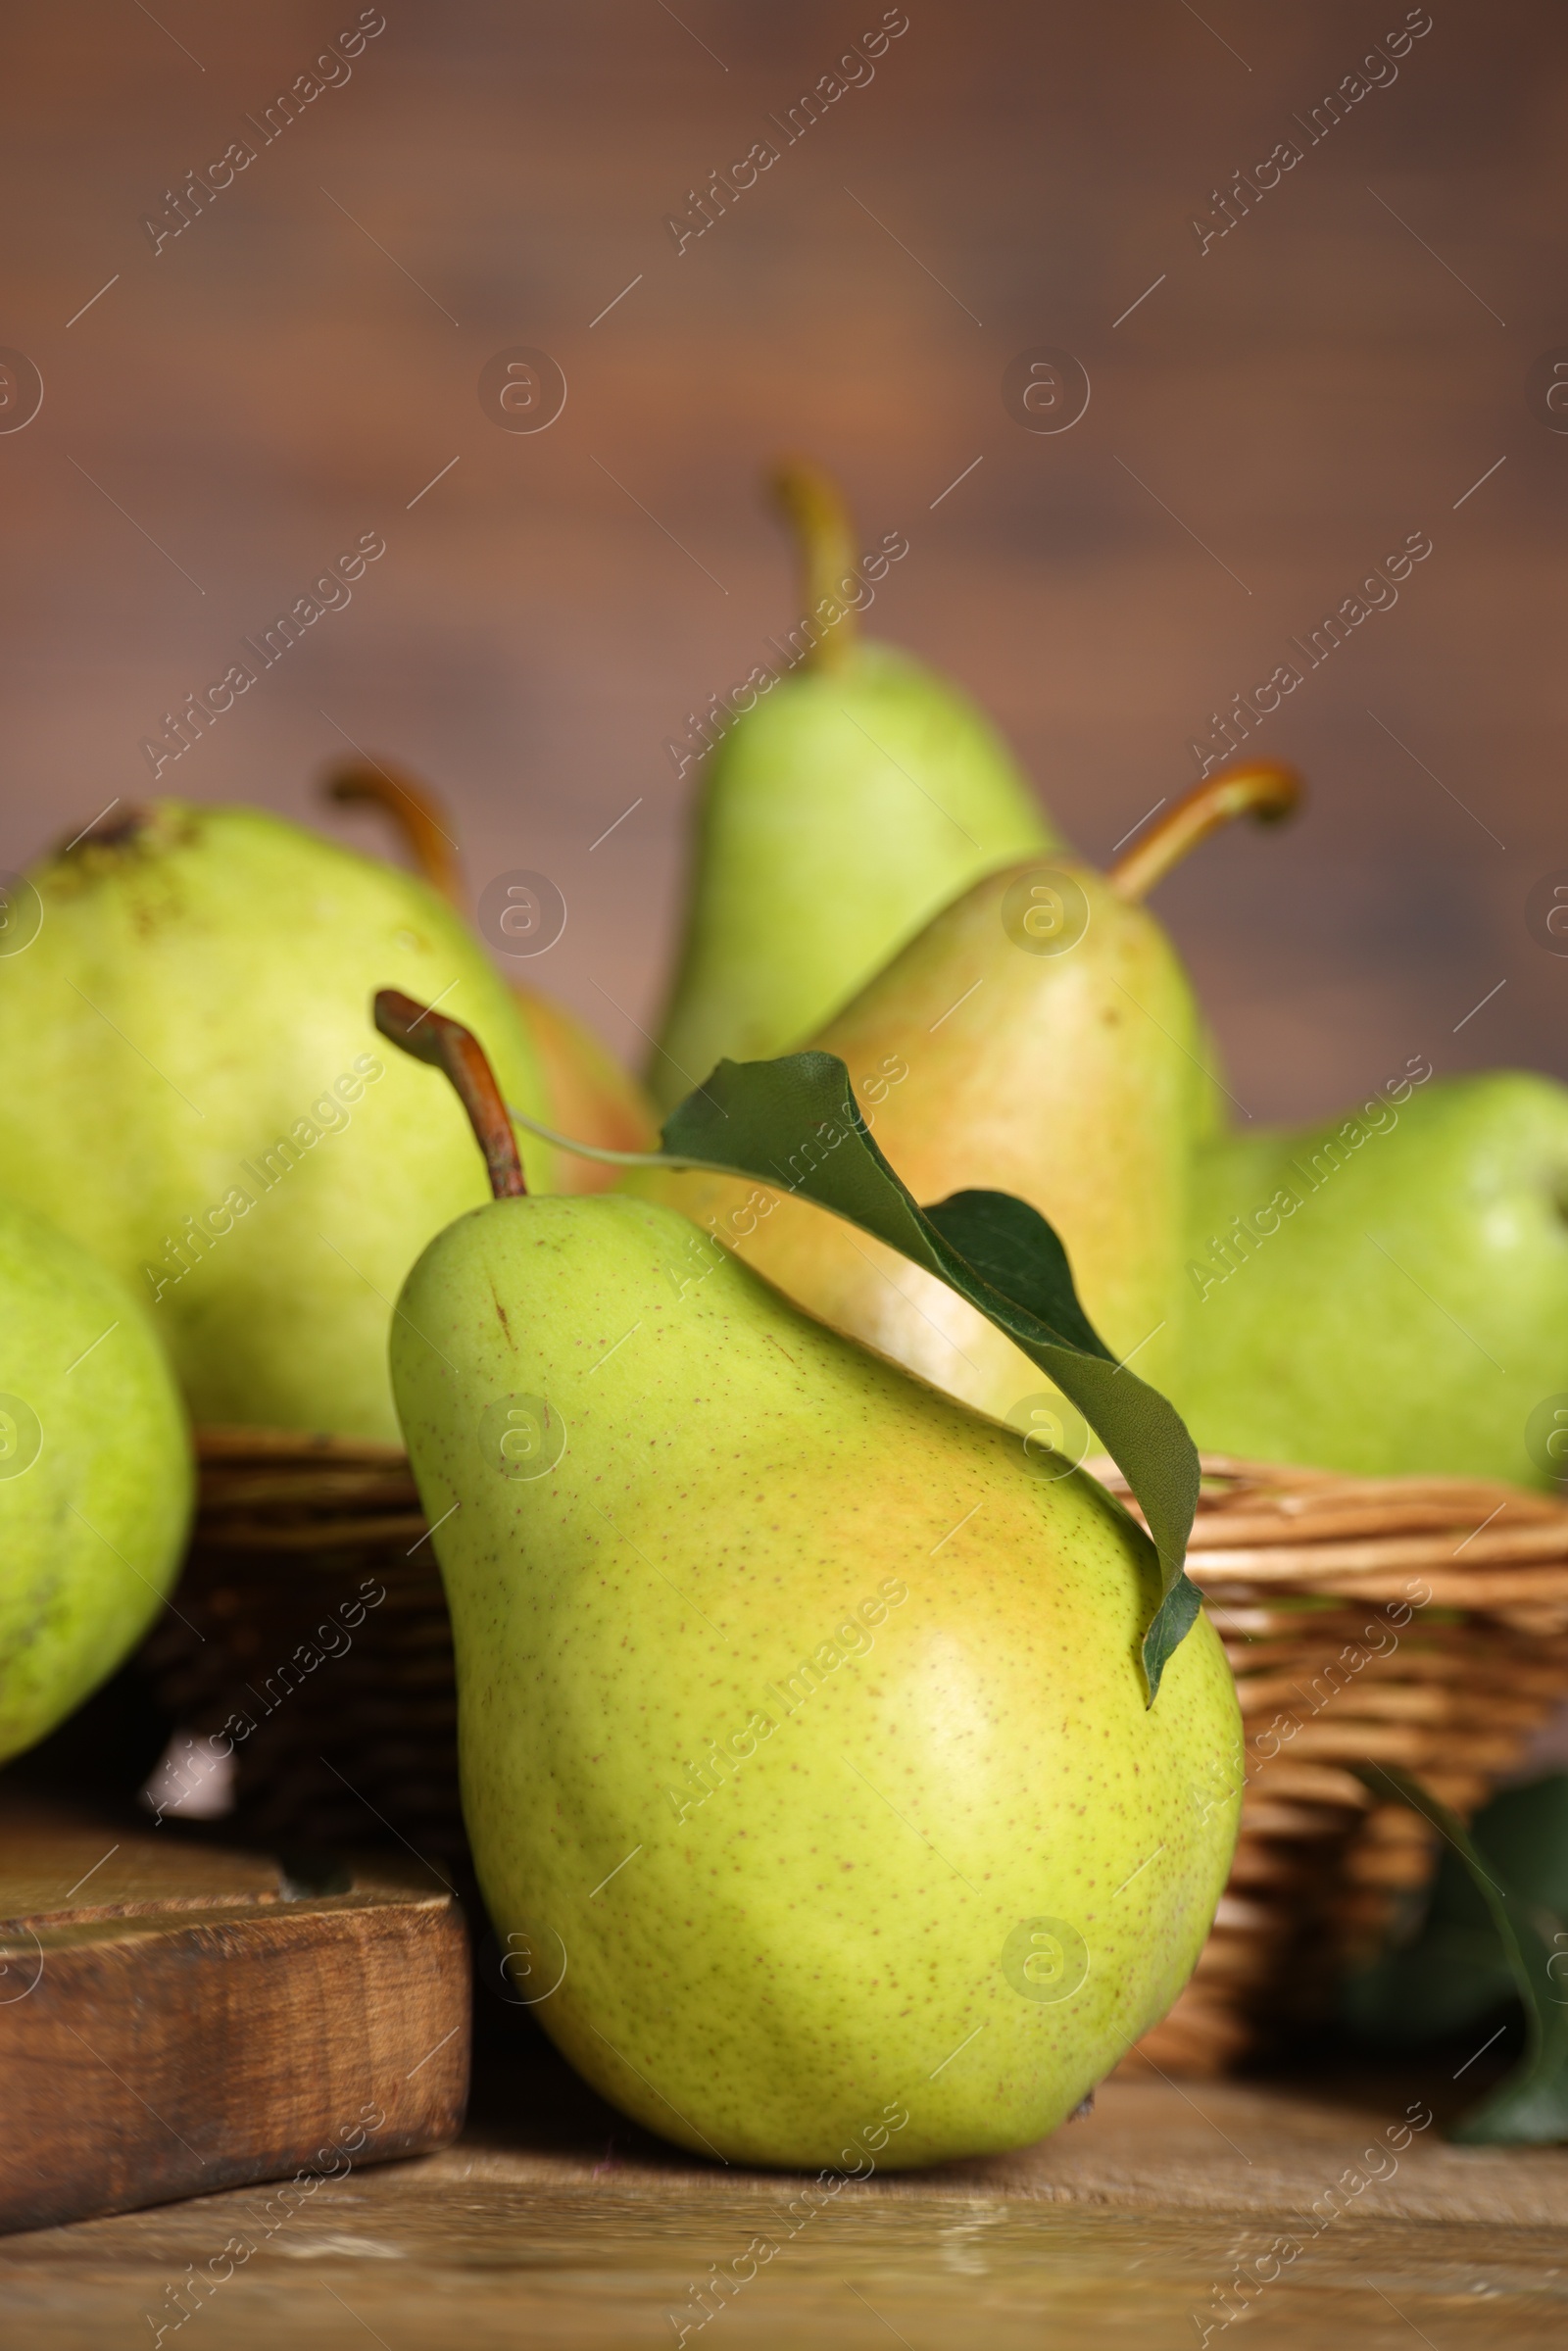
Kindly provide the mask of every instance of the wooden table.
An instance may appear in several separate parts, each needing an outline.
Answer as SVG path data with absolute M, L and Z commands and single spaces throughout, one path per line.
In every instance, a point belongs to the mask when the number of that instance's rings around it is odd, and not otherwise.
M 1459 2150 L 1426 2130 L 1395 2157 L 1386 2151 L 1408 2106 L 1452 2107 L 1451 2062 L 1402 2078 L 1222 2084 L 1136 2082 L 1107 2084 L 1093 2115 L 1016 2156 L 808 2191 L 806 2180 L 701 2167 L 629 2127 L 582 2089 L 541 2042 L 480 2054 L 474 2115 L 461 2143 L 441 2155 L 326 2180 L 268 2235 L 266 2190 L 227 2193 L 0 2241 L 0 2330 L 20 2344 L 101 2351 L 157 2340 L 190 2351 L 301 2351 L 378 2340 L 389 2351 L 444 2346 L 661 2345 L 678 2341 L 794 2351 L 813 2337 L 856 2350 L 898 2341 L 914 2351 L 984 2337 L 986 2351 L 1122 2343 L 1141 2351 L 1226 2341 L 1238 2272 L 1266 2275 L 1246 2340 L 1278 2351 L 1336 2343 L 1362 2350 L 1559 2345 L 1568 2330 L 1568 2151 Z M 696 2292 L 720 2265 L 746 2273 L 757 2238 L 778 2247 L 700 2329 Z M 204 2295 L 188 2282 L 215 2261 L 241 2265 Z M 1339 2181 L 1345 2209 L 1326 2221 L 1323 2198 Z M 1353 2167 L 1387 2176 L 1352 2193 Z

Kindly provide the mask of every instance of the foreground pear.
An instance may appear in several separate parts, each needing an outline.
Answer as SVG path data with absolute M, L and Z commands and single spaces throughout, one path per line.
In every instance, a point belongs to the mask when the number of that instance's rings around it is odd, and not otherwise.
M 1437 1082 L 1420 1056 L 1350 1113 L 1316 1129 L 1231 1138 L 1199 1154 L 1191 1215 L 1186 1341 L 1170 1393 L 1202 1448 L 1373 1475 L 1443 1473 L 1539 1484 L 1568 1476 L 1568 1089 L 1538 1075 L 1509 1071 Z
M 1204 1034 L 1180 958 L 1140 900 L 1199 839 L 1242 812 L 1277 819 L 1295 806 L 1299 786 L 1292 770 L 1270 763 L 1245 766 L 1198 786 L 1107 876 L 1066 857 L 993 873 L 944 909 L 810 1043 L 845 1061 L 874 1138 L 922 1202 L 976 1187 L 1006 1190 L 1041 1210 L 1062 1239 L 1084 1309 L 1108 1347 L 1158 1387 L 1177 1357 L 1190 1157 L 1209 1096 Z M 808 1201 L 711 1171 L 659 1168 L 626 1174 L 625 1190 L 678 1207 L 809 1311 L 978 1408 L 1004 1420 L 1052 1408 L 1040 1372 L 1007 1337 L 933 1276 Z
M 506 989 L 471 935 L 422 882 L 258 810 L 160 801 L 124 811 L 32 870 L 15 905 L 36 933 L 0 963 L 0 1187 L 69 1233 L 131 1284 L 150 1307 L 197 1420 L 323 1429 L 395 1441 L 385 1351 L 392 1298 L 424 1242 L 484 1193 L 463 1113 L 438 1076 L 381 1049 L 368 1013 L 372 988 L 399 977 L 471 1020 L 531 1115 L 545 1108 L 535 1060 Z M 82 1150 L 81 1104 L 89 1103 L 105 1148 Z M 554 1154 L 530 1145 L 535 1180 L 548 1181 Z
M 545 992 L 513 979 L 512 991 L 543 1077 L 551 1123 L 558 1132 L 606 1151 L 634 1151 L 652 1149 L 657 1131 L 654 1110 L 641 1087 L 586 1024 Z M 334 766 L 324 783 L 327 796 L 340 805 L 370 805 L 391 818 L 417 870 L 460 916 L 467 918 L 468 903 L 450 816 L 432 791 L 402 769 L 366 759 Z M 563 1151 L 556 1172 L 557 1189 L 582 1194 L 608 1188 L 614 1171 L 604 1162 Z
M 754 670 L 747 703 L 704 761 L 683 946 L 648 1084 L 661 1109 L 672 1108 L 722 1058 L 766 1058 L 799 1046 L 939 909 L 982 873 L 1057 846 L 1057 837 L 1003 741 L 977 707 L 952 684 L 897 649 L 858 638 L 857 616 L 887 570 L 890 557 L 858 558 L 851 523 L 834 483 L 814 468 L 794 461 L 778 467 L 772 487 L 803 541 L 807 606 L 782 671 Z
M 446 1584 L 455 1634 L 464 1815 L 509 1975 L 558 2044 L 599 2089 L 662 2136 L 735 2162 L 867 2170 L 917 2166 L 1015 2146 L 1054 2128 L 1172 2001 L 1196 1962 L 1228 1869 L 1241 1777 L 1239 1718 L 1229 1671 L 1206 1620 L 1180 1643 L 1149 1707 L 1138 1645 L 1159 1592 L 1149 1549 L 1101 1488 L 861 1350 L 809 1319 L 670 1211 L 629 1199 L 520 1198 L 505 1115 L 469 1041 L 402 999 L 381 998 L 382 1028 L 448 1059 L 473 1106 L 499 1197 L 432 1242 L 405 1286 L 391 1347 L 400 1416 Z
M 35 1742 L 68 1716 L 121 1663 L 154 1617 L 177 1574 L 192 1508 L 194 1478 L 186 1420 L 174 1379 L 140 1299 L 74 1244 L 21 1208 L 0 1201 L 0 1763 Z

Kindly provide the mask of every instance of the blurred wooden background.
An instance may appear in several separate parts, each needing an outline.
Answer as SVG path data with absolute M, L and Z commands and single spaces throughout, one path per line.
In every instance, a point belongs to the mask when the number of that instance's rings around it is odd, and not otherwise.
M 367 530 L 387 553 L 158 784 L 309 814 L 315 773 L 351 740 L 421 767 L 453 796 L 475 888 L 504 867 L 543 867 L 567 896 L 567 933 L 529 974 L 570 999 L 628 1053 L 653 1015 L 677 904 L 685 781 L 663 746 L 795 616 L 794 582 L 755 487 L 760 460 L 797 446 L 842 470 L 871 539 L 907 532 L 873 621 L 954 671 L 997 712 L 1073 840 L 1097 858 L 1198 771 L 1189 743 L 1412 531 L 1431 535 L 1432 557 L 1265 723 L 1257 747 L 1304 765 L 1314 802 L 1294 833 L 1215 842 L 1159 902 L 1204 987 L 1248 1110 L 1308 1115 L 1428 1053 L 1442 1071 L 1509 1060 L 1568 1075 L 1567 970 L 1525 927 L 1530 885 L 1565 866 L 1561 540 L 1568 436 L 1548 429 L 1536 365 L 1567 338 L 1568 26 L 1544 0 L 1432 0 L 1431 29 L 1312 143 L 1312 112 L 1407 15 L 1401 1 L 1111 0 L 1096 8 L 907 0 L 908 29 L 792 145 L 768 127 L 883 16 L 878 2 L 764 9 L 758 0 L 385 1 L 385 28 L 268 144 L 250 127 L 359 12 L 281 0 L 74 0 L 16 14 L 0 36 L 6 281 L 0 337 L 42 374 L 41 412 L 0 439 L 6 710 L 0 864 L 14 865 L 152 781 L 139 745 Z M 1023 430 L 1002 403 L 1006 363 L 1038 344 L 1071 350 L 1093 385 L 1088 413 L 1059 435 Z M 519 344 L 552 354 L 569 396 L 548 431 L 504 431 L 478 400 L 485 362 Z M 678 254 L 663 218 L 764 135 L 783 152 L 710 232 Z M 241 137 L 256 160 L 157 252 L 141 220 Z M 1288 138 L 1302 160 L 1205 252 L 1191 221 Z

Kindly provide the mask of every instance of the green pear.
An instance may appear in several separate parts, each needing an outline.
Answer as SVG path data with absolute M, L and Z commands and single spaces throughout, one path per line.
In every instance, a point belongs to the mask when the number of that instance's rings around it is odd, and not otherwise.
M 765 1058 L 798 1047 L 944 905 L 984 872 L 1055 848 L 1059 840 L 999 734 L 957 688 L 895 648 L 858 638 L 857 611 L 875 591 L 858 563 L 851 524 L 834 484 L 813 468 L 794 463 L 780 466 L 773 486 L 804 540 L 807 614 L 791 641 L 791 665 L 767 682 L 704 761 L 683 947 L 648 1081 L 658 1107 L 668 1110 L 724 1058 Z M 886 553 L 865 567 L 875 577 L 888 568 Z
M 1228 1667 L 1205 1620 L 1181 1642 L 1148 1707 L 1138 1643 L 1159 1595 L 1147 1545 L 1101 1488 L 809 1319 L 669 1209 L 620 1197 L 528 1199 L 514 1180 L 430 1244 L 404 1287 L 391 1348 L 399 1409 L 455 1627 L 464 1814 L 508 1971 L 560 2047 L 603 2093 L 664 2137 L 738 2163 L 898 2169 L 1010 2148 L 1053 2130 L 1168 2006 L 1196 1963 L 1228 1870 L 1241 1785 L 1239 1715 Z M 499 1169 L 505 1112 L 492 1097 L 486 1153 Z M 417 1006 L 382 998 L 405 1034 Z
M 1446 1473 L 1539 1484 L 1561 1467 L 1568 1392 L 1568 1090 L 1539 1075 L 1505 1072 L 1437 1082 L 1420 1056 L 1350 1114 L 1315 1129 L 1233 1137 L 1199 1153 L 1190 1225 L 1189 1300 L 1183 1359 L 1170 1391 L 1200 1447 L 1373 1475 Z
M 194 1477 L 188 1430 L 174 1378 L 140 1298 L 76 1245 L 21 1208 L 0 1201 L 0 1763 L 35 1742 L 65 1718 L 121 1663 L 150 1623 L 177 1574 L 193 1502 Z
M 1189 1161 L 1210 1102 L 1204 1033 L 1180 958 L 1140 899 L 1200 838 L 1241 812 L 1277 820 L 1297 803 L 1298 779 L 1277 764 L 1250 764 L 1200 784 L 1106 876 L 1068 857 L 993 872 L 945 908 L 810 1041 L 845 1060 L 874 1138 L 920 1201 L 933 1202 L 969 1188 L 1006 1190 L 1040 1209 L 1062 1239 L 1086 1313 L 1110 1349 L 1158 1387 L 1178 1358 Z M 623 1189 L 680 1208 L 810 1312 L 988 1414 L 1025 1424 L 1051 1395 L 1036 1367 L 999 1329 L 938 1280 L 809 1201 L 710 1170 L 655 1169 L 626 1174 Z
M 381 1051 L 367 1009 L 372 989 L 399 979 L 461 1013 L 485 1039 L 517 1102 L 536 1116 L 546 1109 L 535 1061 L 507 989 L 466 927 L 421 881 L 257 810 L 157 802 L 124 814 L 34 869 L 17 903 L 42 919 L 32 939 L 0 962 L 0 1188 L 47 1217 L 132 1284 L 150 1306 L 196 1417 L 397 1439 L 385 1355 L 392 1299 L 424 1242 L 485 1192 L 463 1113 L 438 1075 Z M 87 1155 L 79 1132 L 86 1102 L 113 1147 Z M 529 1148 L 535 1182 L 549 1180 L 554 1155 Z

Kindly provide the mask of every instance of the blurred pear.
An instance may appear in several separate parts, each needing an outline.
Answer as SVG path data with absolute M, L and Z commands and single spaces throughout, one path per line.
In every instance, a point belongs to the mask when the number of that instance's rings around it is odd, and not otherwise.
M 396 1439 L 386 1355 L 392 1298 L 426 1239 L 483 1195 L 462 1114 L 441 1082 L 399 1055 L 385 1057 L 370 1017 L 374 990 L 400 981 L 459 1008 L 484 1040 L 516 1104 L 538 1116 L 546 1105 L 534 1054 L 508 992 L 472 936 L 423 881 L 260 809 L 159 800 L 116 812 L 32 868 L 16 899 L 38 915 L 36 933 L 0 960 L 0 1188 L 77 1241 L 131 1285 L 149 1307 L 196 1418 Z M 536 1182 L 548 1183 L 556 1154 L 530 1138 L 528 1159 Z M 83 1150 L 84 1104 L 104 1141 Z
M 777 466 L 770 487 L 800 540 L 805 582 L 804 657 L 776 678 L 714 745 L 703 765 L 683 946 L 648 1084 L 662 1111 L 672 1107 L 722 1058 L 765 1058 L 799 1048 L 939 910 L 984 873 L 1058 847 L 1058 838 L 1003 739 L 968 696 L 903 651 L 859 637 L 858 616 L 889 556 L 858 560 L 851 521 L 836 484 L 816 467 L 794 459 Z
M 1377 1476 L 1437 1473 L 1557 1487 L 1568 1477 L 1568 1089 L 1543 1076 L 1507 1070 L 1431 1083 L 1431 1063 L 1421 1057 L 1349 1112 L 1315 1128 L 1228 1137 L 1199 1152 L 1190 1213 L 1189 1298 L 1181 1363 L 1169 1392 L 1203 1448 Z
M 156 1616 L 178 1572 L 195 1498 L 190 1437 L 174 1375 L 143 1300 L 72 1240 L 6 1200 L 0 1203 L 0 1763 L 37 1741 L 70 1714 L 120 1664 Z M 86 1098 L 77 1102 L 81 1151 L 106 1143 Z M 13 1978 L 0 1999 L 19 1997 Z

